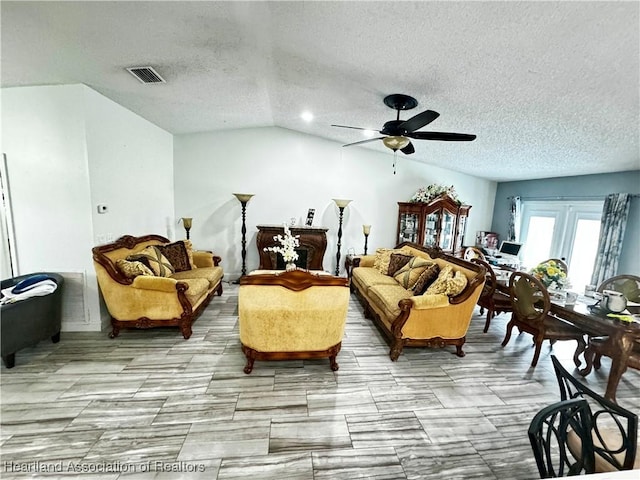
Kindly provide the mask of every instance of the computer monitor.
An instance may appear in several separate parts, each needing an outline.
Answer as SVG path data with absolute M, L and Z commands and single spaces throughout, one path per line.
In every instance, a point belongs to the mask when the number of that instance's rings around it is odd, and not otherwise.
M 517 256 L 523 244 L 509 241 L 503 241 L 500 247 L 499 252 L 504 255 L 508 255 Z

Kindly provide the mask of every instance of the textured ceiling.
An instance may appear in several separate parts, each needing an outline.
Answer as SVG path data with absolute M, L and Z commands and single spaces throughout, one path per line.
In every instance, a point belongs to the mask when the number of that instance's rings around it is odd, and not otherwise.
M 3 87 L 83 83 L 174 134 L 247 127 L 278 126 L 346 143 L 362 140 L 361 132 L 331 127 L 332 123 L 379 129 L 396 114 L 381 101 L 389 93 L 405 93 L 418 98 L 419 107 L 401 114 L 403 119 L 428 108 L 442 115 L 423 130 L 477 134 L 475 142 L 416 141 L 412 159 L 494 180 L 516 180 L 640 169 L 639 139 L 640 117 L 639 92 L 640 22 L 638 2 L 397 2 L 1 2 L 1 78 Z M 151 64 L 168 83 L 142 86 L 124 68 Z M 302 110 L 311 110 L 316 118 L 309 124 L 299 118 Z M 390 152 L 380 141 L 358 147 Z

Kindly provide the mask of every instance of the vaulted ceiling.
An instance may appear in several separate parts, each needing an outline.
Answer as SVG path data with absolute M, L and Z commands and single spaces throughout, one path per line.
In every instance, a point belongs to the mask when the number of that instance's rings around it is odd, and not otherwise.
M 415 141 L 414 160 L 500 181 L 632 170 L 640 168 L 639 139 L 640 4 L 636 1 L 592 2 L 476 2 L 361 2 L 357 1 L 229 2 L 19 2 L 1 1 L 1 87 L 83 83 L 173 134 L 274 125 L 346 143 L 363 140 L 362 131 L 330 127 L 338 124 L 379 129 L 396 114 L 381 101 L 390 93 L 405 93 L 419 100 L 418 108 L 401 113 L 403 119 L 430 108 L 441 116 L 421 130 L 477 134 L 475 142 Z M 126 67 L 152 65 L 167 82 L 145 86 L 127 72 Z M 391 153 L 379 141 L 349 148 L 369 148 Z M 307 123 L 299 117 L 304 110 L 314 113 L 314 120 Z

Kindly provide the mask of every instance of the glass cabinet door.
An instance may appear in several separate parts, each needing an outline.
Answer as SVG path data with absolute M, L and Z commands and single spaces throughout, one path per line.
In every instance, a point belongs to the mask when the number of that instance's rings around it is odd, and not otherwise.
M 456 238 L 456 243 L 455 247 L 454 252 L 456 252 L 462 249 L 463 242 L 466 228 L 466 221 L 467 217 L 464 215 L 460 215 L 458 222 L 459 223 L 458 228 L 458 234 Z
M 449 251 L 453 250 L 454 242 L 454 231 L 455 225 L 456 215 L 446 210 L 443 210 L 442 215 L 440 242 L 439 246 L 442 250 Z
M 423 246 L 427 247 L 433 247 L 437 245 L 437 240 L 439 217 L 439 212 L 435 211 L 425 216 L 425 230 Z
M 403 213 L 400 217 L 400 230 L 399 234 L 398 243 L 406 242 L 410 242 L 417 243 L 418 239 L 419 225 L 419 215 L 412 213 Z

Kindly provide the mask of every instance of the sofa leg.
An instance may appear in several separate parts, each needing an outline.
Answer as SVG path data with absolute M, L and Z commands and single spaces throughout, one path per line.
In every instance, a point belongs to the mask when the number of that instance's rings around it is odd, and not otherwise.
M 402 352 L 403 348 L 403 345 L 401 340 L 394 340 L 391 347 L 390 352 L 390 358 L 392 361 L 396 361 L 399 357 Z
M 181 332 L 185 340 L 190 338 L 192 334 L 191 322 L 189 321 L 183 323 L 180 328 L 181 328 Z
M 336 355 L 331 355 L 329 358 L 330 363 L 330 367 L 332 371 L 337 371 L 339 368 L 339 366 L 337 362 L 336 361 Z
M 463 357 L 466 355 L 462 348 L 462 344 L 458 344 L 460 345 L 456 345 L 456 355 L 459 357 Z
M 60 332 L 58 332 L 52 336 L 51 339 L 53 343 L 57 343 L 59 342 L 61 337 L 60 336 Z
M 252 358 L 247 358 L 247 362 L 243 370 L 245 374 L 249 374 L 252 372 L 254 363 L 255 360 Z
M 113 324 L 111 334 L 110 332 L 109 337 L 113 339 L 114 338 L 118 336 L 120 332 L 120 329 L 116 326 L 114 325 Z
M 217 296 L 222 296 L 223 292 L 223 289 L 222 282 L 221 280 L 216 290 L 216 293 L 219 295 Z
M 13 353 L 7 355 L 3 357 L 3 361 L 7 369 L 13 368 L 15 365 L 15 353 Z

